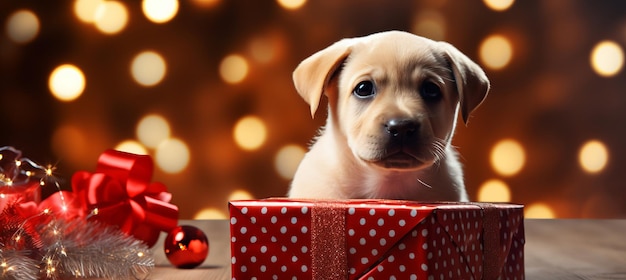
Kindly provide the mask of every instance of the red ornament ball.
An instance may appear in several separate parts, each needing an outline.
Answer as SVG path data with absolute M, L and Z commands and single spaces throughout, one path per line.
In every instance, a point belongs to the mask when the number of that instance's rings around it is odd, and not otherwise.
M 183 225 L 172 229 L 168 234 L 164 242 L 164 252 L 170 263 L 178 268 L 192 269 L 203 263 L 207 256 L 209 251 L 209 242 L 204 232 L 196 227 L 187 225 Z

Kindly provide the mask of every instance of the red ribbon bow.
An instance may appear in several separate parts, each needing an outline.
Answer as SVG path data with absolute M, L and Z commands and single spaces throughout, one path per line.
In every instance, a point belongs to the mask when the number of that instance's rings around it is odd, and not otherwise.
M 114 150 L 107 150 L 99 158 L 95 174 L 84 171 L 76 172 L 72 178 L 72 192 L 57 193 L 44 201 L 43 205 L 58 210 L 61 204 L 61 195 L 65 196 L 68 215 L 88 216 L 94 214 L 91 218 L 111 225 L 118 226 L 125 234 L 131 234 L 136 238 L 142 240 L 151 247 L 156 243 L 159 237 L 160 231 L 169 231 L 178 225 L 178 207 L 169 203 L 172 196 L 167 191 L 165 185 L 157 182 L 150 182 L 153 169 L 153 161 L 149 156 L 131 154 Z

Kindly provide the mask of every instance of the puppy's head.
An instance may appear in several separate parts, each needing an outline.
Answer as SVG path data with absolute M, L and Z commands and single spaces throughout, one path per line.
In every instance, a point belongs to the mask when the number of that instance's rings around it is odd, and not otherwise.
M 345 39 L 338 42 L 304 60 L 295 70 L 293 76 L 296 89 L 310 106 L 312 116 L 316 111 L 323 93 L 329 98 L 329 114 L 326 133 L 338 133 L 345 138 L 347 145 L 359 162 L 389 169 L 414 170 L 428 166 L 444 156 L 444 152 L 452 137 L 459 108 L 464 122 L 467 123 L 469 115 L 485 98 L 489 89 L 489 82 L 482 69 L 450 44 L 434 41 L 405 32 L 391 31 L 358 38 Z

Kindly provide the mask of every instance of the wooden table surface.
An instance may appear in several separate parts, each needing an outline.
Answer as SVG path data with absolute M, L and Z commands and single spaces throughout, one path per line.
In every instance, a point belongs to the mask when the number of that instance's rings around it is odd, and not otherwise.
M 526 238 L 525 255 L 525 270 L 527 279 L 547 279 L 551 280 L 566 279 L 626 279 L 626 220 L 603 220 L 525 219 Z M 193 225 L 202 229 L 207 235 L 210 245 L 210 251 L 207 259 L 200 267 L 193 269 L 177 269 L 172 267 L 164 255 L 162 247 L 164 235 L 153 249 L 157 266 L 148 279 L 230 279 L 230 249 L 229 224 L 227 220 L 184 220 L 180 224 Z

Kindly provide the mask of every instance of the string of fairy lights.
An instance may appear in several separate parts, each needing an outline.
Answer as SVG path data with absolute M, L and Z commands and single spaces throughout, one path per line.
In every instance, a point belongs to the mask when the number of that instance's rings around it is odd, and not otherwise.
M 178 174 L 187 170 L 196 152 L 189 142 L 177 135 L 176 129 L 164 114 L 148 113 L 135 121 L 135 135 L 115 144 L 116 149 L 139 154 L 153 154 L 158 168 L 168 174 Z M 480 184 L 475 198 L 480 201 L 513 201 L 511 189 L 505 180 L 521 173 L 527 164 L 527 149 L 520 140 L 510 137 L 506 137 L 494 143 L 489 152 L 489 163 L 496 175 Z M 127 27 L 130 19 L 129 4 L 122 1 L 76 0 L 71 8 L 79 21 L 86 25 L 92 25 L 94 29 L 106 36 L 115 36 Z M 225 55 L 215 67 L 224 84 L 233 86 L 243 84 L 254 69 L 254 64 L 272 59 L 278 50 L 271 41 L 255 44 L 256 48 L 249 54 L 234 52 Z M 141 87 L 148 88 L 158 87 L 170 73 L 170 61 L 167 55 L 155 49 L 144 49 L 136 52 L 128 64 L 128 73 L 134 82 Z M 62 102 L 75 102 L 88 90 L 89 78 L 78 64 L 64 63 L 54 68 L 49 74 L 48 87 L 53 97 Z M 479 43 L 477 56 L 481 65 L 490 71 L 504 71 L 515 61 L 518 50 L 512 38 L 506 33 L 494 33 L 483 38 Z M 270 132 L 268 121 L 259 115 L 249 114 L 239 118 L 231 128 L 230 139 L 240 150 L 253 152 L 261 150 L 267 142 Z M 589 66 L 597 76 L 609 78 L 614 77 L 623 70 L 624 52 L 619 43 L 611 40 L 603 40 L 596 43 L 589 53 Z M 35 39 L 41 28 L 38 16 L 28 9 L 21 9 L 12 13 L 6 20 L 7 35 L 15 44 L 24 45 Z M 591 138 L 580 144 L 578 151 L 578 163 L 581 170 L 588 174 L 596 174 L 603 171 L 609 163 L 610 148 L 600 139 Z M 306 150 L 302 144 L 286 143 L 274 153 L 273 163 L 276 174 L 289 181 Z M 429 9 L 418 12 L 412 32 L 440 40 L 445 39 L 446 27 L 445 17 L 435 9 Z M 141 4 L 143 15 L 156 26 L 166 24 L 176 17 L 180 3 L 176 0 L 151 1 L 145 0 Z M 78 136 L 85 137 L 78 127 L 62 124 L 53 135 L 53 147 L 66 147 L 62 151 L 70 151 Z M 527 205 L 526 216 L 531 217 L 557 217 L 557 213 L 547 202 L 538 201 Z M 495 13 L 504 13 L 514 5 L 515 0 L 484 0 L 483 4 Z M 223 208 L 210 206 L 197 211 L 193 218 L 225 218 L 225 212 Z M 287 11 L 296 11 L 306 6 L 307 0 L 276 0 L 277 5 Z M 208 10 L 219 4 L 220 0 L 192 0 L 193 5 Z M 227 199 L 254 197 L 244 186 L 233 191 Z

